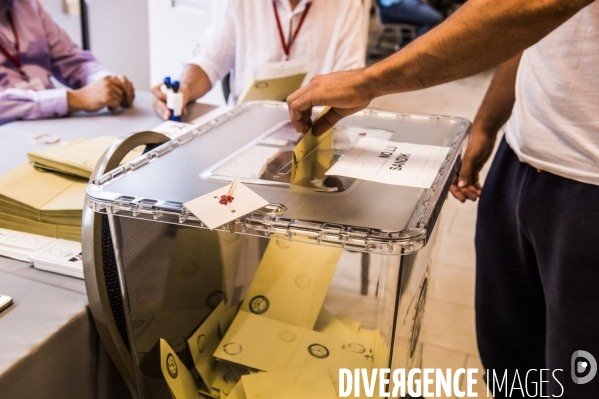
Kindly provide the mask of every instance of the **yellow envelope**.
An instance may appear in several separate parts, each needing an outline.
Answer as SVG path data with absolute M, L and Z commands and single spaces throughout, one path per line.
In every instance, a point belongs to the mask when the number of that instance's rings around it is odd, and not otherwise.
M 239 310 L 241 304 L 235 305 L 237 306 L 232 307 L 227 310 L 220 316 L 218 321 L 219 325 L 219 329 L 220 337 L 223 338 L 228 330 Z
M 288 76 L 263 80 L 255 80 L 253 76 L 250 76 L 247 83 L 238 100 L 238 104 L 251 101 L 286 101 L 287 97 L 294 92 L 299 89 L 306 76 L 306 73 L 300 73 Z
M 368 353 L 358 338 L 352 339 L 354 345 L 345 344 L 339 337 L 310 330 L 249 313 L 240 311 L 225 337 L 221 342 L 213 356 L 225 361 L 264 371 L 273 371 L 294 368 L 317 366 L 325 367 L 331 374 L 332 379 L 339 368 L 372 368 L 372 356 Z
M 290 362 L 290 368 L 294 368 L 318 366 L 326 368 L 328 370 L 333 382 L 338 382 L 339 368 L 346 368 L 352 370 L 358 368 L 364 368 L 368 370 L 372 369 L 372 357 L 361 350 L 350 349 L 341 340 L 334 336 L 313 331 L 307 331 L 304 335 L 303 339 L 296 351 Z
M 242 377 L 243 388 L 247 399 L 335 399 L 338 397 L 335 389 L 326 369 L 319 367 L 309 367 L 307 368 L 302 368 L 248 375 Z
M 56 146 L 46 150 L 34 151 L 27 154 L 29 159 L 34 162 L 37 166 L 89 179 L 94 168 L 104 153 L 113 142 L 117 140 L 117 137 L 101 136 L 89 140 L 83 139 L 78 139 L 65 145 Z M 121 164 L 129 162 L 142 154 L 143 147 L 138 147 L 128 154 L 124 159 Z
M 36 210 L 41 210 L 45 208 L 52 210 L 60 209 L 67 210 L 82 210 L 85 197 L 85 187 L 88 185 L 80 179 L 56 173 L 45 172 L 36 170 L 33 165 L 26 163 L 15 168 L 0 177 L 0 196 L 14 203 L 18 203 Z M 60 204 L 61 208 L 55 204 Z
M 246 399 L 245 391 L 243 385 L 242 380 L 240 380 L 235 386 L 228 396 L 227 395 L 226 399 Z
M 332 157 L 325 151 L 333 148 L 333 127 L 323 134 L 317 137 L 312 134 L 312 128 L 308 131 L 294 149 L 292 155 L 291 184 L 297 186 L 310 186 L 313 179 L 324 177 L 324 173 L 330 168 L 332 161 Z M 318 116 L 314 122 L 317 120 L 331 108 L 327 106 Z
M 277 240 L 271 240 L 268 245 L 260 264 L 242 304 L 241 310 L 268 317 L 283 322 L 309 329 L 313 328 L 323 303 L 338 262 L 342 253 L 342 249 L 320 246 L 312 246 L 308 248 L 303 244 L 289 241 Z
M 264 317 L 255 315 L 244 311 L 240 311 L 214 353 L 214 356 L 222 360 L 262 371 L 282 370 L 288 367 L 291 359 L 307 330 L 299 327 Z
M 338 318 L 323 307 L 320 313 L 317 321 L 314 330 L 321 333 L 335 337 L 342 342 L 347 349 L 355 353 L 362 354 L 366 356 L 373 356 L 374 331 L 371 331 L 372 335 L 371 336 L 366 332 L 360 336 L 360 332 L 356 333 L 341 322 Z
M 177 355 L 167 342 L 163 339 L 160 339 L 160 357 L 162 373 L 168 385 L 174 399 L 198 399 L 198 390 L 196 385 L 190 372 L 180 360 Z
M 326 132 L 318 137 L 313 135 L 311 129 L 306 133 L 302 139 L 296 146 L 293 151 L 293 164 L 300 162 L 304 157 L 310 153 L 323 142 L 329 138 L 332 134 L 333 130 L 332 128 Z M 315 118 L 314 123 L 325 114 L 331 108 L 326 106 L 321 113 Z
M 195 366 L 204 382 L 208 388 L 212 387 L 217 376 L 216 365 L 216 360 L 212 355 L 220 342 L 219 325 L 219 318 L 228 311 L 228 307 L 223 301 L 215 308 L 188 340 L 189 347 Z
M 214 381 L 212 388 L 212 392 L 219 395 L 221 397 L 225 397 L 231 394 L 234 388 L 239 382 L 242 376 L 250 373 L 240 368 L 233 365 L 225 364 L 220 361 L 217 365 L 217 377 Z

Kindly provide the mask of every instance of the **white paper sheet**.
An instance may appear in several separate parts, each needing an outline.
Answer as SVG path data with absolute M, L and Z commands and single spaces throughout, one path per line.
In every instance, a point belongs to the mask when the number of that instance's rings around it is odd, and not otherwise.
M 450 148 L 445 147 L 394 142 L 367 137 L 361 139 L 336 163 L 327 171 L 326 175 L 342 176 L 387 184 L 426 188 L 431 186 Z
M 196 126 L 192 124 L 174 121 L 168 121 L 164 122 L 151 130 L 155 132 L 164 134 L 171 139 L 173 139 L 191 130 Z
M 269 202 L 262 198 L 246 186 L 240 183 L 237 183 L 232 194 L 234 198 L 233 202 L 225 205 L 219 203 L 221 196 L 229 194 L 230 188 L 230 184 L 224 187 L 185 203 L 184 206 L 188 209 L 212 230 L 269 204 Z
M 57 240 L 29 255 L 29 259 L 37 269 L 48 271 L 83 279 L 82 251 L 80 242 L 58 239 Z
M 0 256 L 4 256 L 23 261 L 28 261 L 28 255 L 57 240 L 56 238 L 47 237 L 33 234 L 4 229 L 0 229 Z

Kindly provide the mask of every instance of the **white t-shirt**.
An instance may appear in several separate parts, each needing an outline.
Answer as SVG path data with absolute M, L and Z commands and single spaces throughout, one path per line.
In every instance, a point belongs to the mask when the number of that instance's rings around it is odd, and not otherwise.
M 583 9 L 539 42 L 525 51 L 520 62 L 516 85 L 516 100 L 511 117 L 506 126 L 506 140 L 522 162 L 557 175 L 590 184 L 599 185 L 599 0 Z
M 231 71 L 231 92 L 235 101 L 242 91 L 250 75 L 256 73 L 259 67 L 268 62 L 276 62 L 284 60 L 285 55 L 278 31 L 272 0 L 218 0 L 214 6 L 213 21 L 198 45 L 193 58 L 188 63 L 198 65 L 205 71 L 213 86 Z M 364 66 L 366 49 L 366 36 L 364 20 L 366 16 L 361 0 L 311 0 L 312 4 L 300 30 L 290 50 L 290 60 L 301 58 L 316 62 L 315 74 L 320 74 L 359 68 Z M 275 0 L 285 39 L 288 42 L 290 29 L 295 33 L 308 0 L 302 0 L 292 11 L 288 0 Z

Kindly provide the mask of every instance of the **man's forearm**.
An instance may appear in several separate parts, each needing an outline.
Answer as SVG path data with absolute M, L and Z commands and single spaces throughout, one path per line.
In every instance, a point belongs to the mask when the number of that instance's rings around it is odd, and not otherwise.
M 211 83 L 207 75 L 202 68 L 193 64 L 188 64 L 185 68 L 180 79 L 181 83 L 181 88 L 185 93 L 187 102 L 191 102 L 196 100 L 206 94 L 211 88 Z
M 394 55 L 366 69 L 365 73 L 368 77 L 368 84 L 366 88 L 372 98 L 387 94 L 421 89 L 475 74 L 497 65 L 521 52 L 538 41 L 594 0 L 470 0 L 442 24 Z
M 481 133 L 495 137 L 500 128 L 505 124 L 510 117 L 515 100 L 515 86 L 517 73 L 519 64 L 522 54 L 519 54 L 498 67 L 475 118 L 473 124 L 473 131 Z

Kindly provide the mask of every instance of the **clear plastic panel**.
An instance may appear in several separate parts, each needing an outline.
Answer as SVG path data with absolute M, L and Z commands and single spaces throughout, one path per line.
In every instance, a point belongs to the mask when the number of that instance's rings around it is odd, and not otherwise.
M 429 257 L 435 239 L 421 251 L 408 255 L 388 255 L 359 252 L 283 240 L 159 223 L 137 218 L 116 216 L 110 219 L 128 303 L 131 348 L 147 391 L 146 398 L 185 398 L 168 386 L 169 379 L 189 377 L 194 389 L 205 397 L 226 397 L 240 379 L 247 380 L 250 387 L 255 383 L 273 392 L 281 388 L 279 382 L 292 377 L 308 390 L 312 381 L 300 382 L 320 369 L 318 380 L 337 392 L 339 368 L 411 368 L 420 366 L 422 350 L 418 337 L 427 292 Z
M 173 204 L 172 211 L 164 212 L 165 217 L 156 217 L 158 222 L 171 222 L 171 216 L 181 218 L 179 223 L 193 223 L 195 219 L 188 217 L 182 204 L 221 187 L 236 176 L 250 184 L 251 189 L 271 203 L 279 212 L 263 223 L 273 227 L 281 218 L 301 222 L 316 222 L 317 233 L 322 233 L 324 226 L 332 224 L 340 226 L 344 233 L 356 228 L 368 230 L 368 239 L 378 241 L 374 244 L 380 252 L 388 242 L 392 253 L 398 253 L 397 238 L 414 239 L 422 244 L 426 228 L 434 225 L 436 214 L 432 211 L 444 198 L 466 143 L 470 128 L 469 122 L 460 118 L 413 115 L 371 110 L 365 110 L 343 119 L 338 125 L 331 147 L 320 146 L 302 161 L 309 173 L 299 173 L 293 186 L 289 183 L 295 178 L 286 168 L 289 163 L 292 149 L 299 137 L 288 128 L 288 109 L 282 104 L 264 102 L 245 104 L 181 137 L 169 142 L 111 174 L 100 177 L 87 190 L 89 200 L 96 210 L 109 206 L 118 206 L 124 213 L 133 210 L 133 216 L 143 217 L 144 209 L 139 212 L 133 209 L 141 199 L 155 200 L 158 208 L 167 202 Z M 325 171 L 348 150 L 362 130 L 392 141 L 449 147 L 450 151 L 435 180 L 430 188 L 399 186 L 323 175 Z M 239 219 L 236 223 L 252 222 L 253 214 Z M 130 203 L 117 203 L 118 198 L 132 197 Z

